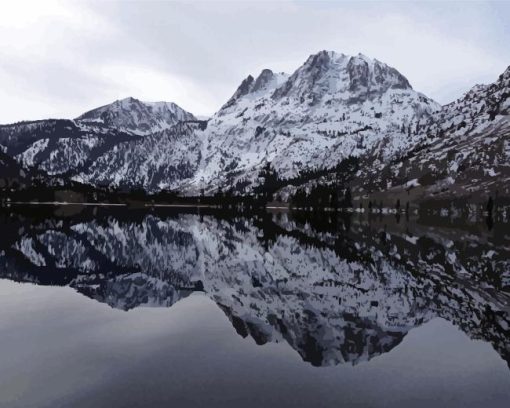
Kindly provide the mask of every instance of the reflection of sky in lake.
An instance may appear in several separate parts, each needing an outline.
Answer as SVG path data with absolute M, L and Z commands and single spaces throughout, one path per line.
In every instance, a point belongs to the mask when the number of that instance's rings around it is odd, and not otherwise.
M 258 346 L 252 340 L 239 337 L 223 313 L 204 294 L 194 294 L 169 308 L 139 308 L 124 313 L 78 295 L 68 288 L 40 287 L 0 281 L 0 389 L 2 406 L 22 407 L 89 406 L 222 406 L 325 406 L 357 404 L 361 406 L 420 406 L 453 407 L 506 406 L 510 393 L 510 373 L 506 364 L 487 343 L 471 340 L 463 333 L 442 319 L 436 319 L 410 332 L 399 346 L 390 352 L 363 364 L 316 368 L 302 362 L 299 356 L 283 343 Z

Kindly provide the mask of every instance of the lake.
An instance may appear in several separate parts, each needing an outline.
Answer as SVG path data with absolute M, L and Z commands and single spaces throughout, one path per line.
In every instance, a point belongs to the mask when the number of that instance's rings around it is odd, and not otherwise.
M 23 206 L 0 210 L 0 407 L 340 407 L 507 407 L 510 399 L 510 224 L 505 220 L 469 216 L 348 214 L 271 211 L 246 214 L 208 209 L 146 209 Z

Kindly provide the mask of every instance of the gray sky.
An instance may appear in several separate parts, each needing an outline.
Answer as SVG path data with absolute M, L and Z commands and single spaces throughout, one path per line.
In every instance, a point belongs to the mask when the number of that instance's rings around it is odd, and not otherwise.
M 211 115 L 229 98 L 244 77 L 257 74 L 264 68 L 292 73 L 309 55 L 323 49 L 352 54 L 362 53 L 392 65 L 408 78 L 414 88 L 444 104 L 458 98 L 474 84 L 492 82 L 510 63 L 510 2 L 339 2 L 257 1 L 217 2 L 83 1 L 68 2 L 12 0 L 0 3 L 0 123 L 51 117 L 75 117 L 87 110 L 129 96 L 149 101 L 170 100 L 197 115 Z

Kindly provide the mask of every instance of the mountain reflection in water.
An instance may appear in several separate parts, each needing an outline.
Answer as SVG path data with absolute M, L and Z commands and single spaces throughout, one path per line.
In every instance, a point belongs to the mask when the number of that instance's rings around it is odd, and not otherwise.
M 86 209 L 76 214 L 33 214 L 27 210 L 1 214 L 0 259 L 0 278 L 40 285 L 69 286 L 84 295 L 115 308 L 128 310 L 142 306 L 170 307 L 194 291 L 204 292 L 226 315 L 239 335 L 252 337 L 256 343 L 284 342 L 297 351 L 303 360 L 315 366 L 359 363 L 389 352 L 399 344 L 409 331 L 437 317 L 448 320 L 472 338 L 487 341 L 506 362 L 510 364 L 510 238 L 507 224 L 494 223 L 490 229 L 483 223 L 452 222 L 444 219 L 397 219 L 393 216 L 377 217 L 359 214 L 341 216 L 283 212 L 242 215 L 157 212 L 130 210 Z

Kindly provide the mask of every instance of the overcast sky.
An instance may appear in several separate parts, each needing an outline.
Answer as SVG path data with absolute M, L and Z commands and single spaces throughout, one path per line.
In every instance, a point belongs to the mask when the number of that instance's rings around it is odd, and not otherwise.
M 258 1 L 216 2 L 84 1 L 65 2 L 12 0 L 0 3 L 0 123 L 52 117 L 73 118 L 87 110 L 129 96 L 148 101 L 173 101 L 196 115 L 211 115 L 224 103 L 248 74 L 256 75 L 264 68 L 291 73 L 303 63 L 309 55 L 323 49 L 352 54 L 362 53 L 392 65 L 408 78 L 414 88 L 442 103 L 447 103 L 459 97 L 474 84 L 492 82 L 510 63 L 510 2 L 338 2 Z

